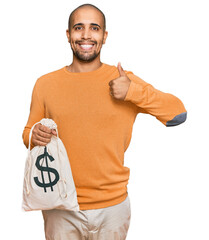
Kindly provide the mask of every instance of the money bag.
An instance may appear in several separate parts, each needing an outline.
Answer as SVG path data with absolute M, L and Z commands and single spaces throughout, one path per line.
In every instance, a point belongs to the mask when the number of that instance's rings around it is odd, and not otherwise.
M 28 152 L 25 164 L 24 178 L 23 185 L 23 189 L 22 210 L 25 211 L 39 210 L 60 209 L 72 211 L 79 211 L 79 206 L 77 200 L 77 194 L 71 170 L 70 164 L 66 150 L 61 140 L 58 136 L 58 131 L 56 123 L 51 119 L 43 118 L 40 122 L 35 123 L 30 130 Z M 51 141 L 45 146 L 36 146 L 30 151 L 31 138 L 33 129 L 37 123 L 40 123 L 46 126 L 51 129 L 56 129 L 57 136 L 52 135 Z

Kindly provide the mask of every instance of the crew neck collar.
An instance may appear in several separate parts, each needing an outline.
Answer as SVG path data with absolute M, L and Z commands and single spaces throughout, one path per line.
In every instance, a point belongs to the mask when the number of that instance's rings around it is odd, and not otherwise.
M 65 72 L 66 73 L 71 76 L 84 76 L 82 77 L 94 75 L 102 71 L 104 68 L 106 64 L 105 63 L 101 63 L 103 64 L 98 68 L 95 70 L 88 72 L 71 72 L 67 70 L 68 65 L 67 67 L 67 65 L 63 67 L 63 69 Z

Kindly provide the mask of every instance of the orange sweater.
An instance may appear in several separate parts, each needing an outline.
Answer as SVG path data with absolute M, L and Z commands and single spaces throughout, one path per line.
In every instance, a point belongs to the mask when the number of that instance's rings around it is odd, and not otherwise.
M 39 121 L 43 118 L 50 118 L 54 120 L 58 127 L 59 137 L 63 142 L 67 151 L 77 192 L 78 202 L 81 210 L 104 208 L 121 202 L 127 197 L 127 187 L 130 171 L 129 167 L 124 167 L 124 153 L 128 147 L 131 139 L 133 125 L 137 114 L 141 112 L 150 114 L 154 116 L 166 126 L 174 126 L 186 121 L 186 110 L 182 102 L 176 97 L 170 94 L 161 92 L 135 75 L 131 72 L 125 71 L 131 82 L 125 100 L 120 100 L 114 99 L 109 93 L 109 81 L 120 76 L 117 68 L 103 63 L 96 71 L 77 73 L 72 73 L 67 70 L 66 66 L 58 70 L 44 75 L 37 79 L 33 90 L 29 118 L 22 135 L 24 143 L 28 148 L 29 133 L 33 124 Z

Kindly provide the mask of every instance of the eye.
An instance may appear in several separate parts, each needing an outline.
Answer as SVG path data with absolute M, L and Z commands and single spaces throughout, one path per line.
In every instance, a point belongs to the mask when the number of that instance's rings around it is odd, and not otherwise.
M 92 27 L 92 29 L 98 31 L 100 29 L 97 27 Z
M 80 26 L 77 26 L 76 28 L 75 26 L 75 30 L 79 30 L 83 27 Z

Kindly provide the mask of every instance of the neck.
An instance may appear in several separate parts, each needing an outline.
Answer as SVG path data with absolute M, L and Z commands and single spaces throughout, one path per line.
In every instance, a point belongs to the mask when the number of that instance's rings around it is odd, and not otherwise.
M 76 59 L 73 59 L 73 61 L 71 65 L 67 66 L 67 70 L 71 72 L 90 72 L 95 70 L 99 68 L 102 64 L 102 63 L 99 58 L 97 60 L 97 58 L 91 62 L 82 62 Z

